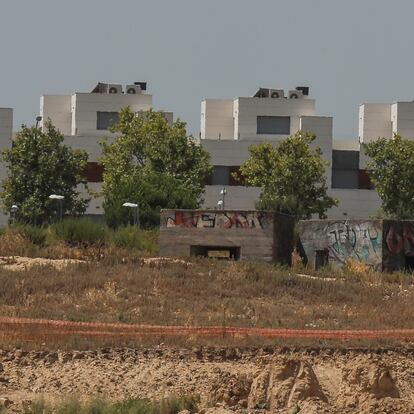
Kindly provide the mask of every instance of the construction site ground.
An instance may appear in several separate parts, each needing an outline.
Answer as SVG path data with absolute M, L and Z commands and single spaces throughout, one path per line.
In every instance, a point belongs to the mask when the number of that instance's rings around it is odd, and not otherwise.
M 167 396 L 191 395 L 200 397 L 199 412 L 350 413 L 414 413 L 414 329 L 414 287 L 411 274 L 384 275 L 350 264 L 342 271 L 329 270 L 317 273 L 301 268 L 287 269 L 261 263 L 238 263 L 204 260 L 180 260 L 148 259 L 132 263 L 115 260 L 94 263 L 79 261 L 57 261 L 9 257 L 0 261 L 0 403 L 11 412 L 24 412 L 31 402 L 43 398 L 53 404 L 73 394 L 85 400 L 100 395 L 112 401 L 135 397 L 159 400 Z

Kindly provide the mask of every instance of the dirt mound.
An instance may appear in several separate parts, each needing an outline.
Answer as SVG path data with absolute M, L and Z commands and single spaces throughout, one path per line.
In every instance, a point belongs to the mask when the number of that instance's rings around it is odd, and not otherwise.
M 326 402 L 327 399 L 322 390 L 315 374 L 310 364 L 302 361 L 292 360 L 288 360 L 280 364 L 272 366 L 259 374 L 253 382 L 248 399 L 248 406 L 250 409 L 265 408 L 273 413 L 277 410 L 299 408 L 299 403 L 305 401 L 314 400 L 319 403 Z
M 385 352 L 317 350 L 292 351 L 288 349 L 252 349 L 202 348 L 182 350 L 160 346 L 155 348 L 140 349 L 124 348 L 107 348 L 85 351 L 48 351 L 0 350 L 0 404 L 7 404 L 12 412 L 22 412 L 27 403 L 43 397 L 48 401 L 56 401 L 68 395 L 79 395 L 89 399 L 101 393 L 113 401 L 131 397 L 158 399 L 172 395 L 198 395 L 201 399 L 199 412 L 207 414 L 228 413 L 324 414 L 341 413 L 414 413 L 414 361 L 411 351 Z

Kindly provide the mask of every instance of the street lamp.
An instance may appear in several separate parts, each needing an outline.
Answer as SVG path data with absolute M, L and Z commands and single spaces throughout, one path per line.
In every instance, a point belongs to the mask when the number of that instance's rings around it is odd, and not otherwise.
M 18 211 L 18 209 L 19 209 L 17 205 L 13 204 L 11 207 L 10 211 L 11 213 L 11 223 L 14 223 L 16 219 L 16 215 Z
M 59 218 L 61 222 L 63 218 L 63 204 L 64 196 L 60 195 L 52 194 L 49 197 L 49 199 L 58 200 L 59 206 Z
M 223 202 L 224 201 L 220 199 L 217 203 L 217 204 L 219 207 L 219 209 L 223 209 L 223 204 L 224 206 Z
M 220 191 L 220 193 L 222 197 L 221 199 L 222 203 L 221 202 L 222 206 L 223 211 L 225 208 L 225 197 L 227 193 L 227 191 L 225 187 L 223 187 Z
M 42 117 L 41 116 L 37 116 L 36 119 L 36 129 L 37 129 L 39 124 L 42 120 Z
M 135 209 L 134 220 L 134 225 L 137 225 L 139 228 L 139 205 L 136 203 L 126 202 L 122 204 L 124 205 L 122 206 Z

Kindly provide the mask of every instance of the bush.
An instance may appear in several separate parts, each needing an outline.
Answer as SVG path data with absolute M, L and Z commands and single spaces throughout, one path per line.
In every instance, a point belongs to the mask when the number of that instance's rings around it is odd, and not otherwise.
M 103 225 L 84 218 L 69 218 L 52 225 L 52 230 L 57 239 L 61 240 L 73 246 L 82 245 L 103 245 L 107 238 L 107 230 Z
M 15 224 L 9 229 L 5 232 L 12 232 L 19 235 L 25 239 L 29 241 L 35 245 L 43 248 L 46 244 L 48 233 L 46 228 L 33 226 L 29 224 Z
M 131 399 L 118 403 L 113 404 L 101 399 L 97 399 L 83 405 L 77 398 L 72 398 L 62 403 L 60 406 L 52 408 L 47 406 L 43 401 L 35 402 L 24 412 L 27 414 L 50 414 L 54 413 L 59 414 L 147 414 L 178 414 L 178 412 L 185 410 L 192 412 L 196 411 L 197 405 L 199 402 L 199 397 L 173 397 L 167 398 L 159 402 L 155 402 L 145 399 Z
M 115 230 L 111 234 L 111 240 L 115 247 L 127 249 L 134 249 L 143 250 L 151 252 L 156 252 L 156 245 L 155 234 L 154 232 L 142 230 L 135 226 L 127 226 L 125 227 L 121 227 Z

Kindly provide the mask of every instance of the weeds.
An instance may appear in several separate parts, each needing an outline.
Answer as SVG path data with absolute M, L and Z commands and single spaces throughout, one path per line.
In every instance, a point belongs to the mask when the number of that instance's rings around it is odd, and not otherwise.
M 129 399 L 125 401 L 116 403 L 112 403 L 100 398 L 84 403 L 78 399 L 73 397 L 56 406 L 51 406 L 47 404 L 42 400 L 35 402 L 25 410 L 25 414 L 177 414 L 181 411 L 186 410 L 190 412 L 195 412 L 199 401 L 199 397 L 189 396 L 171 397 L 155 402 L 145 399 Z

